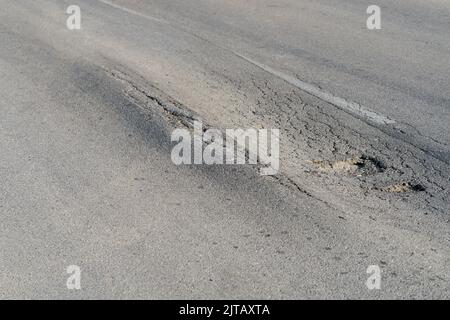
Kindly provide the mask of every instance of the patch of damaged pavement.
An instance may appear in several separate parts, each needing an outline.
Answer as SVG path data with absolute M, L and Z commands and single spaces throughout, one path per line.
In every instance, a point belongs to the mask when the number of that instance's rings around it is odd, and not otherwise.
M 426 189 L 423 185 L 419 184 L 411 183 L 407 182 L 403 182 L 403 183 L 391 185 L 380 189 L 382 191 L 393 193 L 398 193 L 417 192 L 421 192 L 426 191 Z
M 435 212 L 445 217 L 449 208 L 449 164 L 435 157 L 435 153 L 422 149 L 423 144 L 413 140 L 418 132 L 409 139 L 399 139 L 395 127 L 381 127 L 365 121 L 315 97 L 258 68 L 250 67 L 238 75 L 231 69 L 221 68 L 210 74 L 211 86 L 221 85 L 222 93 L 218 102 L 219 110 L 213 105 L 209 108 L 186 104 L 176 97 L 170 97 L 143 78 L 136 78 L 135 74 L 124 69 L 117 73 L 115 63 L 111 70 L 105 70 L 111 77 L 124 83 L 127 87 L 125 95 L 138 105 L 158 109 L 166 114 L 170 122 L 189 127 L 192 123 L 192 115 L 203 120 L 204 126 L 220 129 L 231 128 L 277 128 L 281 131 L 280 154 L 281 174 L 276 180 L 281 184 L 290 186 L 294 189 L 311 195 L 344 212 L 356 212 L 369 216 L 380 216 L 384 212 L 398 216 L 403 216 L 399 211 Z M 412 186 L 404 188 L 403 192 L 393 192 L 396 186 L 404 184 Z M 420 136 L 421 143 L 427 139 Z M 223 106 L 228 98 L 230 102 Z
M 435 213 L 450 222 L 447 215 L 449 207 L 449 165 L 417 146 L 414 141 L 406 142 L 391 135 L 381 128 L 291 86 L 280 79 L 272 77 L 263 72 L 247 73 L 248 81 L 240 78 L 239 86 L 235 88 L 236 98 L 243 92 L 240 102 L 221 111 L 226 124 L 214 120 L 213 114 L 206 114 L 192 106 L 187 106 L 166 95 L 143 79 L 134 79 L 123 73 L 107 72 L 110 76 L 123 82 L 126 87 L 125 94 L 138 105 L 157 109 L 167 114 L 170 122 L 178 122 L 185 126 L 190 126 L 194 115 L 202 119 L 205 127 L 223 128 L 279 128 L 281 133 L 280 150 L 281 173 L 273 178 L 277 183 L 313 197 L 342 212 L 343 216 L 366 217 L 371 220 L 392 221 L 410 229 L 417 229 L 416 221 L 410 217 L 412 211 L 418 218 L 422 212 Z M 427 228 L 433 232 L 439 232 L 434 228 Z
M 321 160 L 313 160 L 312 163 L 314 165 L 322 172 L 327 173 L 331 173 L 340 175 L 357 176 L 365 176 L 372 175 L 383 172 L 386 168 L 383 163 L 374 158 L 363 155 L 359 155 L 346 159 L 333 161 Z
M 449 165 L 426 150 L 422 149 L 415 141 L 405 141 L 391 134 L 384 128 L 354 116 L 334 106 L 308 94 L 274 79 L 270 82 L 254 79 L 253 83 L 257 89 L 258 95 L 259 116 L 267 125 L 282 128 L 282 155 L 283 173 L 289 176 L 295 183 L 312 193 L 316 193 L 332 205 L 338 205 L 345 213 L 359 207 L 361 213 L 371 208 L 376 213 L 381 211 L 392 212 L 402 209 L 407 210 L 431 211 L 446 216 L 449 208 Z M 404 194 L 416 194 L 405 200 Z

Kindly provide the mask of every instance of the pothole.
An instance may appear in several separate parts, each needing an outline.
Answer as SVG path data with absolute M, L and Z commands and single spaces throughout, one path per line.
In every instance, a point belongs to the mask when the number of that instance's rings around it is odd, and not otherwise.
M 366 176 L 375 174 L 383 172 L 385 170 L 385 166 L 378 160 L 374 158 L 363 155 L 361 156 L 356 156 L 349 159 L 335 161 L 319 160 L 313 160 L 312 163 L 321 171 L 326 173 L 343 175 L 356 176 Z
M 404 183 L 395 184 L 387 187 L 381 188 L 382 191 L 393 193 L 402 193 L 415 192 L 419 192 L 426 191 L 426 189 L 423 185 L 406 182 L 402 182 Z

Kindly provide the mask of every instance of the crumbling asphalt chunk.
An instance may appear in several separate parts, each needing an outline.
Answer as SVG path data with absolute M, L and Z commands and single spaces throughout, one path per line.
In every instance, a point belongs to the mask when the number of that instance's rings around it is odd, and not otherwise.
M 383 172 L 386 168 L 382 162 L 372 157 L 361 155 L 359 156 L 355 156 L 348 159 L 334 161 L 320 160 L 313 160 L 312 162 L 321 172 L 352 176 L 363 176 L 372 175 Z

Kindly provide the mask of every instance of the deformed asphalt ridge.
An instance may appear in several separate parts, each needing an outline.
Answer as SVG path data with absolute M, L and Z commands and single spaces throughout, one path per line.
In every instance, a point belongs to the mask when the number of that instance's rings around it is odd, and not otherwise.
M 390 261 L 397 261 L 405 259 L 414 264 L 426 257 L 437 262 L 436 267 L 440 275 L 428 277 L 433 283 L 433 287 L 436 288 L 436 284 L 445 286 L 445 276 L 448 272 L 448 253 L 444 242 L 448 242 L 446 235 L 441 233 L 446 228 L 445 224 L 438 230 L 429 229 L 424 232 L 423 227 L 428 228 L 436 227 L 434 219 L 425 221 L 414 216 L 408 216 L 417 226 L 405 223 L 402 218 L 394 220 L 394 223 L 386 223 L 386 218 L 369 210 L 363 215 L 359 213 L 355 214 L 348 211 L 336 210 L 334 205 L 330 201 L 328 197 L 322 198 L 299 187 L 289 176 L 283 175 L 273 178 L 277 183 L 311 198 L 318 200 L 334 211 L 338 218 L 336 222 L 345 224 L 349 223 L 351 227 L 357 229 L 359 234 L 365 238 L 374 241 L 374 246 L 378 247 Z M 157 110 L 162 113 L 172 104 L 178 110 L 183 107 L 180 103 L 175 101 L 149 84 L 145 86 L 141 79 L 134 82 L 128 78 L 124 81 L 124 75 L 120 72 L 113 72 L 106 70 L 108 74 L 124 83 L 125 87 L 123 91 L 144 109 Z M 356 175 L 360 176 L 373 175 L 383 172 L 387 169 L 375 159 L 361 157 L 345 161 L 340 161 L 323 165 L 324 171 L 331 170 L 339 176 L 344 175 Z M 191 123 L 193 116 L 188 109 L 184 109 L 183 112 L 171 113 L 168 120 L 181 120 L 184 125 Z M 421 185 L 405 184 L 400 185 L 400 191 L 391 192 L 411 193 L 424 191 Z M 412 274 L 422 273 L 423 276 L 428 273 L 423 267 L 418 267 Z M 367 256 L 363 251 L 356 254 L 363 257 Z M 389 276 L 396 277 L 398 272 L 391 272 Z M 385 265 L 386 261 L 380 259 L 380 265 Z M 401 222 L 404 230 L 397 228 Z M 410 251 L 412 244 L 415 248 L 414 252 Z M 395 212 L 401 212 L 399 208 L 395 208 Z M 339 261 L 342 257 L 333 257 Z M 437 253 L 439 251 L 438 255 L 430 254 L 432 252 Z M 312 213 L 305 213 L 308 217 Z M 332 250 L 330 246 L 325 250 Z M 327 229 L 321 228 L 322 232 Z M 347 273 L 343 271 L 340 275 Z M 386 192 L 391 190 L 382 190 Z
M 146 113 L 126 99 L 116 81 L 103 74 L 101 69 L 75 61 L 59 59 L 59 54 L 36 44 L 19 43 L 16 36 L 9 48 L 0 50 L 1 68 L 9 77 L 2 77 L 3 115 L 1 122 L 2 174 L 1 199 L 2 228 L 1 293 L 3 298 L 240 298 L 326 297 L 369 294 L 365 289 L 365 266 L 369 260 L 380 259 L 376 251 L 366 257 L 372 247 L 341 224 L 335 212 L 320 203 L 263 180 L 251 168 L 195 167 L 173 167 L 169 157 L 169 131 L 161 114 Z M 79 264 L 83 271 L 83 291 L 70 293 L 65 287 L 65 266 Z M 22 49 L 16 52 L 15 44 L 20 44 Z M 348 254 L 349 250 L 355 253 L 352 259 Z M 368 252 L 359 257 L 356 252 Z

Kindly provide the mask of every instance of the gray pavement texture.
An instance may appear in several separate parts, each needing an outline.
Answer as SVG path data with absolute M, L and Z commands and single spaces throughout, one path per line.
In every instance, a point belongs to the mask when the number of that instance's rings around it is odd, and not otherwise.
M 393 299 L 450 299 L 449 167 L 450 163 L 450 2 L 441 0 L 377 1 L 382 10 L 382 30 L 366 30 L 368 0 L 274 1 L 132 0 L 0 0 L 0 298 L 5 299 Z M 199 119 L 212 128 L 279 128 L 281 132 L 281 170 L 277 176 L 263 177 L 254 166 L 175 166 L 171 160 L 171 131 L 186 125 L 186 117 Z M 306 84 L 361 107 L 360 113 L 345 109 L 302 87 Z M 82 8 L 82 30 L 71 31 L 66 28 L 66 7 L 76 4 Z M 381 267 L 381 290 L 368 290 L 366 269 L 373 264 Z M 81 290 L 67 290 L 68 265 L 81 266 Z M 392 123 L 373 123 L 365 111 L 391 119 Z

